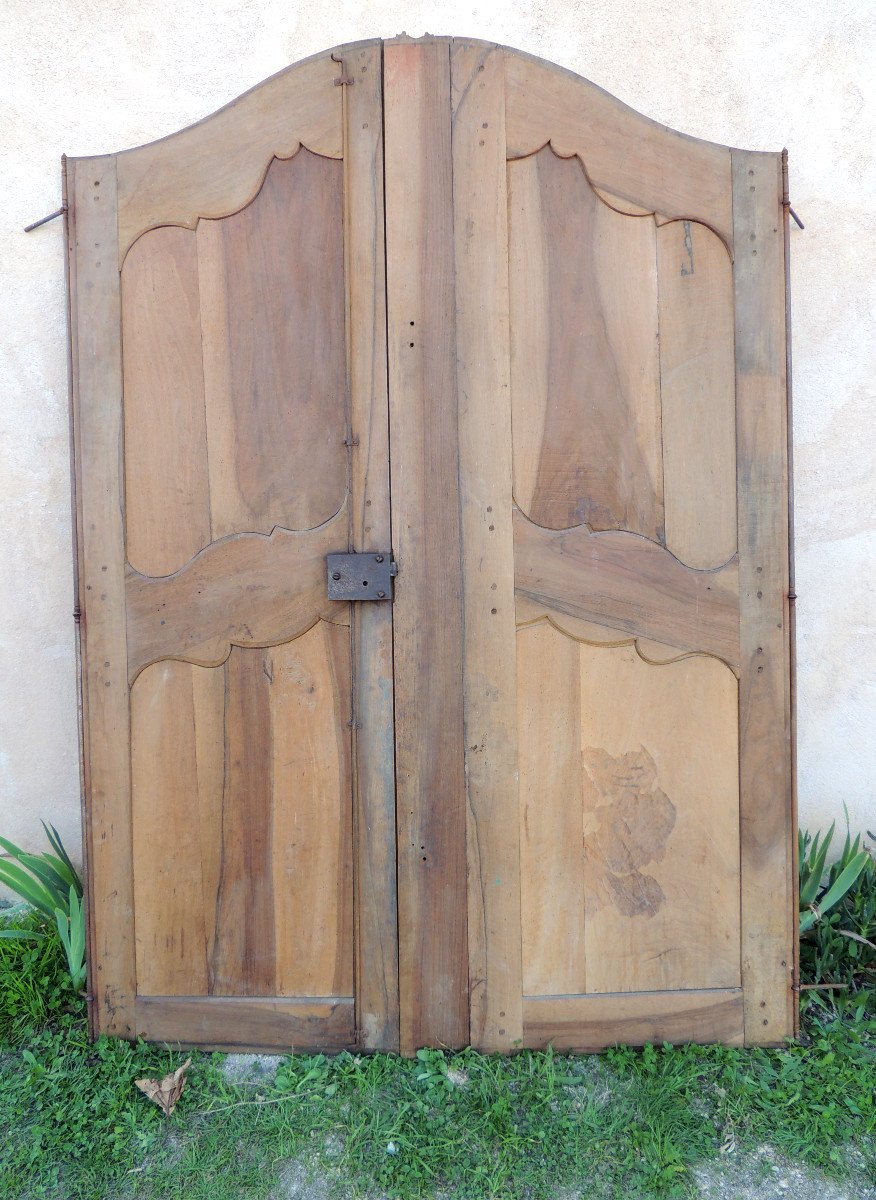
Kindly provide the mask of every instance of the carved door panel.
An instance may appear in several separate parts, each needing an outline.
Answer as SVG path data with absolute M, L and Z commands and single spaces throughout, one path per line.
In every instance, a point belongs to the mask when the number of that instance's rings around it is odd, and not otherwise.
M 197 126 L 131 152 L 67 164 L 92 1014 L 95 1030 L 210 1045 L 415 1050 L 419 1045 L 586 1048 L 656 1039 L 776 1042 L 793 1031 L 794 886 L 790 727 L 784 261 L 781 158 L 697 142 L 648 121 L 578 77 L 499 46 L 432 37 L 350 46 L 291 67 Z M 399 570 L 394 604 L 328 600 L 325 554 L 346 550 L 393 551 Z
M 790 753 L 785 300 L 781 155 L 746 153 L 690 139 L 654 124 L 568 72 L 501 48 L 455 42 L 450 49 L 463 578 L 468 937 L 472 1042 L 497 1049 L 518 1045 L 589 1049 L 619 1041 L 702 1040 L 777 1042 L 794 1030 L 795 869 Z
M 73 307 L 93 1021 L 98 1031 L 216 1045 L 349 1046 L 397 1047 L 392 721 L 390 615 L 387 608 L 326 599 L 326 553 L 389 546 L 380 122 L 380 48 L 372 44 L 355 50 L 341 67 L 326 54 L 282 74 L 201 124 L 164 140 L 118 156 L 69 163 L 71 290 Z M 336 80 L 345 69 L 357 73 L 349 104 Z

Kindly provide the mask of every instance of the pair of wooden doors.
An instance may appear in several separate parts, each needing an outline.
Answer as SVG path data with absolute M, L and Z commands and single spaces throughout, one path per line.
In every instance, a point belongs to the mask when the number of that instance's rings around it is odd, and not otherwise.
M 223 1047 L 413 1049 L 420 1045 L 585 1048 L 655 1039 L 776 1042 L 794 1031 L 794 895 L 789 666 L 785 256 L 781 158 L 697 142 L 648 121 L 577 76 L 500 46 L 432 37 L 357 44 L 294 65 L 196 126 L 131 152 L 66 162 L 92 1018 L 94 1031 Z M 328 599 L 326 556 L 339 551 L 395 557 L 395 602 Z

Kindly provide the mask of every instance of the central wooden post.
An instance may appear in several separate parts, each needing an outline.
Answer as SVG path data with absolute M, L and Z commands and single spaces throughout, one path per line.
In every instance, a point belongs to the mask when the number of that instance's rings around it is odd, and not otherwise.
M 400 1045 L 403 1054 L 425 1045 L 465 1046 L 469 1040 L 469 998 L 464 751 L 462 579 L 459 491 L 459 457 L 449 45 L 447 41 L 387 43 L 384 62 L 388 364 L 391 460 L 391 505 L 393 544 L 399 567 L 394 616 L 399 932 Z

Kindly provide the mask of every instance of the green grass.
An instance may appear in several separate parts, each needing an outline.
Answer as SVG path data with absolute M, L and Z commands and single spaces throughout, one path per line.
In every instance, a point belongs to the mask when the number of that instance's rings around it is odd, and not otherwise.
M 311 1170 L 345 1195 L 464 1198 L 664 1197 L 694 1195 L 693 1166 L 768 1144 L 793 1160 L 842 1178 L 853 1169 L 860 1186 L 876 1186 L 876 1025 L 858 1005 L 857 1019 L 831 1020 L 812 1010 L 806 1042 L 768 1051 L 704 1047 L 615 1048 L 599 1056 L 580 1057 L 524 1052 L 506 1059 L 466 1052 L 453 1055 L 426 1050 L 413 1062 L 387 1055 L 285 1058 L 274 1079 L 236 1085 L 223 1078 L 221 1055 L 194 1054 L 186 1092 L 169 1120 L 132 1085 L 138 1076 L 161 1076 L 184 1061 L 181 1053 L 109 1040 L 88 1043 L 82 1001 L 70 989 L 60 945 L 51 939 L 37 944 L 0 941 L 0 1197 L 4 1200 L 119 1200 L 124 1197 L 232 1200 L 300 1194 L 280 1182 L 287 1171 Z
M 591 1197 L 682 1196 L 692 1193 L 690 1166 L 717 1156 L 729 1139 L 739 1150 L 768 1143 L 791 1157 L 838 1176 L 847 1173 L 850 1147 L 862 1151 L 871 1182 L 876 1183 L 874 1078 L 876 1059 L 873 1031 L 839 1024 L 818 1031 L 813 1046 L 761 1052 L 712 1047 L 616 1049 L 598 1057 L 578 1058 L 526 1052 L 506 1060 L 467 1052 L 452 1056 L 433 1051 L 414 1063 L 386 1055 L 285 1058 L 274 1081 L 249 1086 L 229 1084 L 221 1074 L 222 1055 L 194 1055 L 189 1084 L 173 1116 L 167 1119 L 132 1086 L 140 1075 L 159 1076 L 181 1063 L 181 1054 L 104 1039 L 89 1045 L 82 1019 L 64 1017 L 59 1026 L 32 1033 L 24 1046 L 7 1047 L 0 1063 L 0 1196 L 101 1200 L 124 1196 L 222 1200 L 269 1195 L 286 1160 L 304 1162 L 345 1190 L 391 1196 L 554 1197 L 565 1188 Z

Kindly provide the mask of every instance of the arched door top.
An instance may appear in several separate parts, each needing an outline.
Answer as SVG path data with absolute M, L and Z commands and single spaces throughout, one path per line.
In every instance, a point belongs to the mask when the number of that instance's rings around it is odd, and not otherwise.
M 731 148 L 687 135 L 653 121 L 578 74 L 522 51 L 474 39 L 427 37 L 417 39 L 400 38 L 354 42 L 323 51 L 280 71 L 201 120 L 161 139 L 122 151 L 116 156 L 119 197 L 119 241 L 121 257 L 140 233 L 163 223 L 193 227 L 199 218 L 225 216 L 250 202 L 260 187 L 272 159 L 292 157 L 301 144 L 314 153 L 341 159 L 344 145 L 343 83 L 354 86 L 379 66 L 383 47 L 443 43 L 449 52 L 461 45 L 486 55 L 500 48 L 505 61 L 507 146 L 509 159 L 529 156 L 549 144 L 559 156 L 580 158 L 594 187 L 614 204 L 633 213 L 652 212 L 661 220 L 691 219 L 711 227 L 732 251 Z M 326 102 L 326 89 L 336 89 L 333 102 Z

